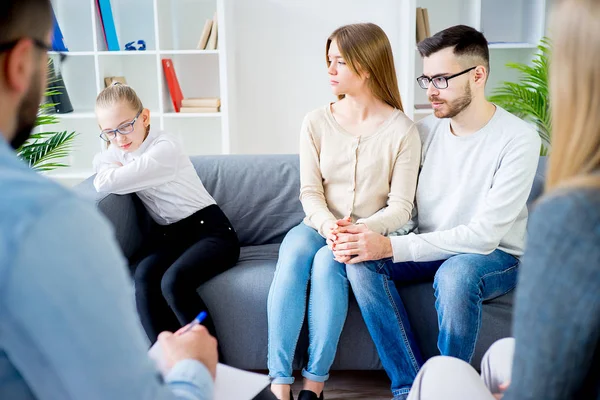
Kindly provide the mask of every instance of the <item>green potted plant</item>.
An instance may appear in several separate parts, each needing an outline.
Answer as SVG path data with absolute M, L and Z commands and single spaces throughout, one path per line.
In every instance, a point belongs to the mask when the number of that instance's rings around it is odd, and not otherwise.
M 17 151 L 18 156 L 27 163 L 32 168 L 40 172 L 53 170 L 59 168 L 69 166 L 63 162 L 73 148 L 74 140 L 77 134 L 75 132 L 59 131 L 54 131 L 50 132 L 43 132 L 32 134 L 30 138 Z M 57 124 L 59 120 L 55 115 L 50 114 L 50 110 L 54 108 L 55 104 L 47 102 L 43 102 L 40 106 L 38 111 L 38 115 L 35 122 L 35 127 Z M 44 95 L 46 99 L 53 95 L 59 94 L 60 87 L 54 86 L 54 81 L 50 80 L 48 84 L 48 88 Z
M 489 100 L 517 116 L 535 125 L 542 142 L 540 156 L 547 156 L 551 137 L 551 121 L 549 105 L 548 74 L 548 60 L 550 52 L 550 43 L 547 38 L 543 38 L 537 47 L 539 51 L 532 61 L 531 65 L 516 63 L 507 63 L 507 67 L 520 71 L 521 76 L 518 82 L 503 82 L 499 88 L 494 89 L 492 95 Z

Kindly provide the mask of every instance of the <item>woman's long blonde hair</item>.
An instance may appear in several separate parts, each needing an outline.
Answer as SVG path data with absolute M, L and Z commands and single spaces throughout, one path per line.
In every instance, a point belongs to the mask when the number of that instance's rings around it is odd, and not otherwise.
M 550 190 L 562 187 L 600 187 L 600 177 L 598 173 L 600 166 L 600 0 L 564 0 L 553 11 L 550 33 L 552 37 L 553 48 L 550 65 L 550 92 L 552 116 L 552 145 L 545 189 Z
M 369 74 L 368 85 L 374 96 L 393 107 L 403 111 L 401 97 L 399 92 L 392 51 L 390 43 L 386 34 L 379 26 L 372 23 L 362 23 L 342 26 L 334 31 L 327 40 L 325 56 L 328 68 L 330 64 L 328 53 L 332 41 L 336 40 L 340 52 L 351 71 L 359 75 Z M 342 99 L 345 95 L 341 95 L 337 98 Z

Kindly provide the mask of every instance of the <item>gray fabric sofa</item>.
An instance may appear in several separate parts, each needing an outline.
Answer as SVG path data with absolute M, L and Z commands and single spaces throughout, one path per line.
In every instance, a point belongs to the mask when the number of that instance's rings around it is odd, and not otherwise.
M 232 269 L 201 286 L 199 291 L 213 316 L 224 355 L 228 364 L 245 369 L 266 369 L 267 347 L 267 325 L 266 302 L 277 259 L 279 245 L 287 231 L 299 223 L 304 216 L 299 199 L 299 161 L 297 155 L 225 155 L 221 156 L 196 156 L 191 158 L 201 179 L 231 221 L 238 233 L 242 248 L 238 264 Z M 91 177 L 75 188 L 77 192 L 95 202 L 100 211 L 113 223 L 117 239 L 126 257 L 131 260 L 141 244 L 149 225 L 150 218 L 137 196 L 96 194 Z M 382 368 L 378 356 L 353 296 L 351 296 L 350 307 L 333 369 L 352 370 L 369 370 Z M 434 294 L 431 282 L 399 288 L 423 355 L 428 358 L 438 354 L 437 345 L 438 326 L 434 303 Z M 513 296 L 512 292 L 484 304 L 480 334 L 472 364 L 478 368 L 484 352 L 496 340 L 510 335 Z M 295 368 L 300 368 L 306 356 L 307 334 L 305 325 L 296 352 Z M 542 157 L 529 203 L 541 194 L 545 161 Z

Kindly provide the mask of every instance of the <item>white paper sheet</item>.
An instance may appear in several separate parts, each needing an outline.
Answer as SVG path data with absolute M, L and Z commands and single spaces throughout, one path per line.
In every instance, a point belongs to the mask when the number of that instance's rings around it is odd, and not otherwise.
M 215 387 L 215 400 L 250 400 L 262 391 L 270 382 L 269 376 L 246 371 L 228 366 L 223 364 L 218 364 L 217 369 L 217 373 Z
M 270 378 L 266 375 L 254 373 L 235 368 L 219 363 L 217 366 L 215 387 L 214 394 L 214 400 L 250 400 L 263 390 L 270 382 Z M 158 341 L 150 350 L 148 354 L 155 362 L 158 368 L 164 376 L 169 372 L 164 365 L 162 355 L 162 351 Z

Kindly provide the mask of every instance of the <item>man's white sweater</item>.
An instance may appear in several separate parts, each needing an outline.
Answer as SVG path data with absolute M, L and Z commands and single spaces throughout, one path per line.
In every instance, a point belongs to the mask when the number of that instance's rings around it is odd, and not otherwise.
M 485 126 L 473 134 L 466 136 L 455 136 L 450 129 L 450 119 L 441 119 L 431 116 L 420 121 L 417 126 L 422 140 L 422 162 L 416 195 L 417 219 L 417 233 L 391 237 L 394 262 L 415 261 L 419 262 L 441 260 L 463 253 L 488 254 L 498 249 L 519 257 L 523 252 L 528 214 L 526 204 L 536 172 L 541 144 L 539 136 L 530 125 L 497 106 L 496 112 Z

